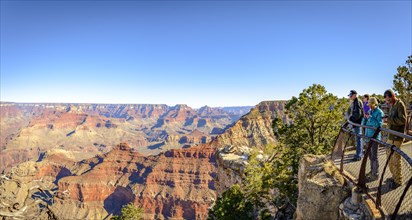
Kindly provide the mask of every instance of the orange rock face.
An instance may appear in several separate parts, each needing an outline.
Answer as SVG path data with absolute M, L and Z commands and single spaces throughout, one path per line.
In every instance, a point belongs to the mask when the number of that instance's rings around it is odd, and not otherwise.
M 215 149 L 207 145 L 195 147 L 189 149 L 171 150 L 159 155 L 146 157 L 136 152 L 128 144 L 122 143 L 108 153 L 88 161 L 82 161 L 77 170 L 88 170 L 75 176 L 70 176 L 61 179 L 58 184 L 59 191 L 69 191 L 69 197 L 64 199 L 86 203 L 104 201 L 102 211 L 111 214 L 117 214 L 122 205 L 132 202 L 145 209 L 146 214 L 160 215 L 166 218 L 172 217 L 189 219 L 206 218 L 208 208 L 215 197 L 213 179 L 216 173 Z M 91 216 L 81 216 L 87 218 Z

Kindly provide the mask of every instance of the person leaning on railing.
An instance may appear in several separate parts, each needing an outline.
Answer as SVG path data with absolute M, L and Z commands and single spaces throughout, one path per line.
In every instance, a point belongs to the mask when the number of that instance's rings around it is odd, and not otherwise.
M 377 99 L 371 96 L 367 104 L 368 104 L 370 108 L 368 114 L 365 115 L 362 121 L 362 125 L 364 125 L 377 128 L 382 127 L 384 114 L 382 110 L 379 108 Z M 372 145 L 368 155 L 370 160 L 371 172 L 366 175 L 366 178 L 371 181 L 377 179 L 379 174 L 378 151 L 378 145 L 376 142 L 372 142 Z M 365 128 L 365 136 L 369 138 L 365 138 L 366 145 L 370 144 L 370 137 L 373 137 L 375 130 L 370 128 Z M 379 133 L 375 139 L 381 140 L 381 134 Z
M 402 100 L 398 99 L 395 94 L 393 90 L 390 89 L 385 91 L 384 97 L 386 101 L 390 106 L 388 117 L 384 119 L 387 123 L 390 130 L 393 130 L 401 133 L 405 133 L 406 119 L 406 110 L 405 105 Z M 391 172 L 393 177 L 389 181 L 391 188 L 396 188 L 402 184 L 402 170 L 401 157 L 398 153 L 394 153 L 391 158 L 389 162 L 389 168 Z M 395 146 L 400 149 L 404 140 L 403 138 L 389 133 L 388 143 Z M 387 151 L 387 157 L 389 157 L 391 151 L 389 148 Z

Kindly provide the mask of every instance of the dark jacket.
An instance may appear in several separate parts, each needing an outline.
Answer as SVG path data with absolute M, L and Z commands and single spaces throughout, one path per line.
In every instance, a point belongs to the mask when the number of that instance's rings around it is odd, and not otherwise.
M 397 98 L 394 105 L 390 107 L 389 114 L 387 120 L 389 127 L 389 129 L 402 133 L 404 133 L 406 124 L 406 109 L 405 105 L 402 100 L 398 99 Z M 389 140 L 403 140 L 403 138 L 393 135 L 389 135 Z
M 351 108 L 350 116 L 349 120 L 352 122 L 359 124 L 361 124 L 362 120 L 364 116 L 363 108 L 363 104 L 357 97 L 353 102 Z

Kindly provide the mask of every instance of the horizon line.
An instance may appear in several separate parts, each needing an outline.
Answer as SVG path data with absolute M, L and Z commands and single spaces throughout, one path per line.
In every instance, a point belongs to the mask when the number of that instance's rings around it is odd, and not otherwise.
M 190 105 L 182 103 L 178 103 L 173 105 L 169 105 L 164 103 L 109 103 L 89 102 L 22 102 L 8 101 L 4 101 L 0 100 L 0 104 L 50 104 L 54 105 L 63 104 L 68 105 L 72 104 L 85 105 L 163 105 L 173 107 L 173 106 L 184 105 L 194 109 L 197 109 L 197 107 L 191 107 Z M 226 106 L 211 106 L 206 104 L 198 108 L 207 107 L 215 108 L 236 107 L 254 107 L 260 103 L 270 101 L 288 101 L 286 100 L 264 100 L 254 105 L 250 105 Z

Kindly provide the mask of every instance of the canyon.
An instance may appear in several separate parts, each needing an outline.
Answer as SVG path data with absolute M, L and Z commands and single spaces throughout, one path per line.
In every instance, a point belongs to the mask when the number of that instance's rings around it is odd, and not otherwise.
M 154 123 L 166 132 L 172 129 L 169 125 L 185 119 L 185 123 L 195 127 L 186 137 L 185 142 L 194 143 L 189 146 L 164 150 L 157 154 L 146 154 L 141 148 L 138 141 L 121 141 L 109 150 L 101 152 L 95 156 L 79 160 L 76 152 L 60 148 L 54 148 L 45 152 L 36 162 L 32 161 L 19 164 L 5 173 L 5 177 L 18 181 L 21 186 L 29 187 L 35 183 L 55 190 L 48 194 L 55 195 L 46 212 L 40 212 L 39 216 L 48 214 L 60 218 L 83 219 L 108 219 L 114 215 L 119 214 L 122 205 L 130 203 L 143 208 L 145 219 L 207 219 L 208 211 L 220 193 L 239 180 L 237 165 L 246 162 L 245 152 L 254 149 L 262 149 L 268 144 L 275 144 L 276 140 L 271 127 L 273 119 L 277 117 L 288 120 L 285 114 L 285 101 L 266 101 L 260 103 L 235 122 L 224 128 L 220 128 L 222 132 L 211 138 L 203 141 L 199 132 L 204 132 L 207 127 L 210 135 L 217 126 L 211 126 L 218 119 L 211 117 L 207 118 L 204 114 L 208 115 L 217 109 L 205 109 L 201 114 L 199 109 L 196 117 L 187 117 L 195 114 L 189 109 L 181 110 L 175 108 L 166 114 L 159 111 L 151 111 L 153 115 L 162 115 Z M 71 116 L 74 121 L 70 120 L 64 123 L 59 123 L 59 127 L 74 126 L 79 130 L 84 126 L 88 127 L 103 122 L 105 127 L 107 121 L 99 121 L 97 116 L 93 122 L 92 117 L 81 120 L 79 114 L 79 108 L 75 108 L 77 117 Z M 10 201 L 19 201 L 19 192 L 28 190 L 17 187 L 5 188 L 7 184 L 3 183 L 0 188 Z M 228 112 L 225 117 L 219 115 L 219 119 L 236 118 Z M 50 119 L 42 123 L 36 122 L 37 126 L 47 127 Z M 206 126 L 198 126 L 203 118 L 206 122 Z M 119 124 L 114 119 L 108 127 Z M 148 118 L 148 114 L 139 114 L 143 118 Z M 36 212 L 36 207 L 32 207 L 31 213 Z M 127 121 L 127 117 L 117 117 Z M 70 107 L 69 112 L 75 109 Z M 115 114 L 119 116 L 125 114 Z M 33 122 L 24 122 L 29 124 Z
M 205 106 L 198 109 L 194 109 L 186 105 L 180 105 L 172 106 L 151 104 L 65 104 L 31 103 L 9 103 L 1 102 L 0 107 L 0 152 L 1 172 L 22 162 L 37 158 L 49 150 L 58 149 L 70 152 L 78 161 L 89 158 L 99 153 L 109 152 L 116 144 L 127 142 L 135 149 L 145 155 L 154 155 L 167 150 L 173 149 L 186 148 L 210 142 L 215 136 L 223 132 L 225 128 L 250 110 L 251 106 L 239 107 L 233 107 L 213 108 Z

